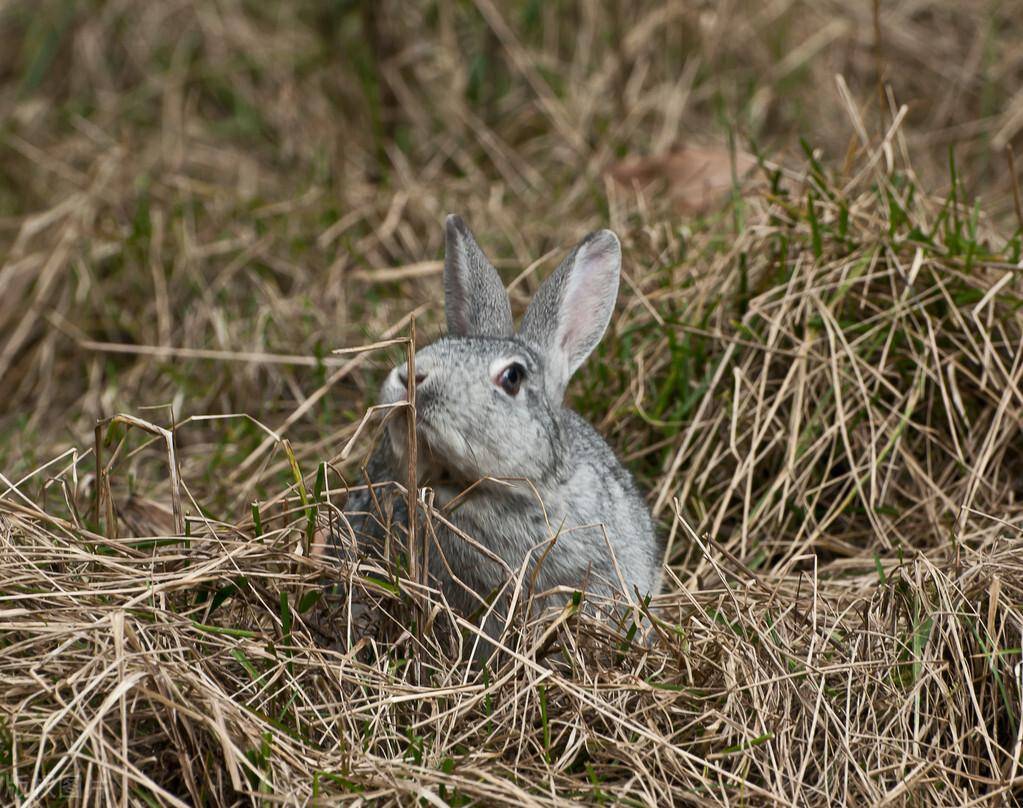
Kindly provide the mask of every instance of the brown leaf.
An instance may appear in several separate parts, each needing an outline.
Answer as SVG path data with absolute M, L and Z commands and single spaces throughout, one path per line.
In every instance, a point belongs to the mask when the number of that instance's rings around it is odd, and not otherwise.
M 173 536 L 177 534 L 174 524 L 173 514 L 167 506 L 153 500 L 133 494 L 118 509 L 117 515 L 128 529 L 128 535 L 134 537 L 167 536 Z
M 612 166 L 608 173 L 617 183 L 630 189 L 649 193 L 663 190 L 671 199 L 680 212 L 691 215 L 704 214 L 718 207 L 728 198 L 733 186 L 733 153 L 725 146 L 683 146 L 663 154 L 624 160 Z M 756 157 L 737 149 L 734 154 L 734 175 L 742 188 L 757 165 Z

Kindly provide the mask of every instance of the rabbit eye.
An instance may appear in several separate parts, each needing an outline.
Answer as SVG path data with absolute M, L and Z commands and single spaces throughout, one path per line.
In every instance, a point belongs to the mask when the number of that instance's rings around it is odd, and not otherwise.
M 497 384 L 510 396 L 516 396 L 520 389 L 521 385 L 525 378 L 526 370 L 521 364 L 516 362 L 509 365 L 502 370 L 497 379 Z

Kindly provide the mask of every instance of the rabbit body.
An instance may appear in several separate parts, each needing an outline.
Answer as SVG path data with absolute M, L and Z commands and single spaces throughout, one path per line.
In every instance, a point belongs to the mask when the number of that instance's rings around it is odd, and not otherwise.
M 416 387 L 415 400 L 418 485 L 431 486 L 442 519 L 433 519 L 423 533 L 431 582 L 439 586 L 450 603 L 466 615 L 481 609 L 490 597 L 503 590 L 504 604 L 517 580 L 535 596 L 561 587 L 605 596 L 623 590 L 632 598 L 656 593 L 660 575 L 660 551 L 650 514 L 632 479 L 604 440 L 582 417 L 562 404 L 567 380 L 595 346 L 606 329 L 617 294 L 620 259 L 618 239 L 609 231 L 599 231 L 583 240 L 540 289 L 515 333 L 508 298 L 498 275 L 459 218 L 451 216 L 447 223 L 445 287 L 449 335 L 417 351 L 415 358 Z M 372 482 L 407 479 L 407 420 L 396 412 L 366 468 Z M 352 496 L 344 509 L 359 549 L 380 552 L 387 529 L 370 506 L 381 499 L 364 490 Z M 407 398 L 407 367 L 395 367 L 382 386 L 381 404 L 401 404 Z M 407 527 L 408 519 L 404 498 L 391 498 L 391 526 Z M 486 631 L 496 632 L 493 612 Z

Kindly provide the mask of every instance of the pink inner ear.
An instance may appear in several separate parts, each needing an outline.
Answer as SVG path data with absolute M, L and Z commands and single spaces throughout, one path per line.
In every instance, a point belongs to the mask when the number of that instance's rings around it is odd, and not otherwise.
M 568 278 L 562 301 L 559 319 L 559 345 L 565 357 L 568 375 L 574 371 L 599 342 L 608 324 L 617 295 L 619 276 L 619 250 L 617 240 L 609 236 L 596 238 L 581 249 Z

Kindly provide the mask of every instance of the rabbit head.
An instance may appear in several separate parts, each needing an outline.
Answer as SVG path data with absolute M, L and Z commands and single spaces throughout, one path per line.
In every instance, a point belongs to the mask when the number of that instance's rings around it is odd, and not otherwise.
M 500 278 L 460 217 L 447 217 L 444 277 L 447 335 L 415 354 L 416 393 L 415 400 L 419 464 L 427 475 L 447 476 L 464 486 L 483 478 L 526 478 L 536 483 L 553 482 L 562 474 L 567 448 L 563 443 L 561 414 L 567 382 L 604 335 L 615 304 L 620 276 L 621 253 L 618 238 L 609 230 L 596 231 L 581 241 L 540 288 L 525 313 L 520 328 L 515 331 L 509 299 Z M 380 393 L 383 404 L 405 401 L 407 393 L 407 368 L 403 363 L 389 374 Z M 398 458 L 403 458 L 407 439 L 404 418 L 389 420 L 389 436 Z

